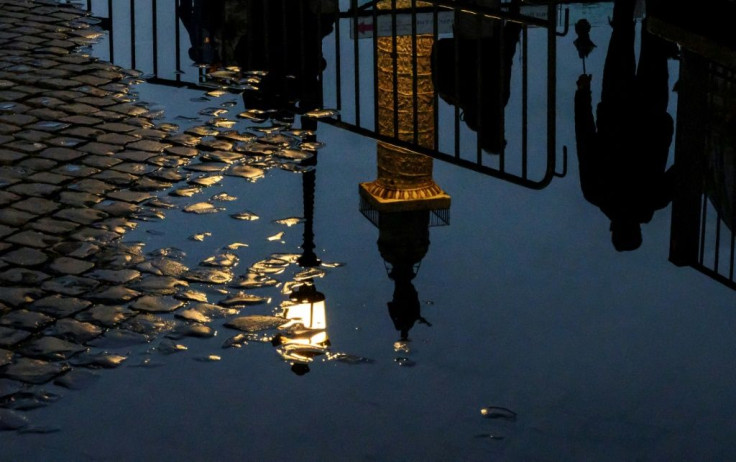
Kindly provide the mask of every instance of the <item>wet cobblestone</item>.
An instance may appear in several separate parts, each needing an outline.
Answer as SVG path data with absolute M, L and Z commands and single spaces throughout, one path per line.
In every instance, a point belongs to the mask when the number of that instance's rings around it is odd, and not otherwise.
M 77 368 L 115 368 L 127 358 L 107 350 L 147 344 L 161 337 L 213 337 L 215 330 L 206 324 L 219 317 L 235 316 L 243 306 L 261 303 L 266 299 L 241 292 L 245 286 L 225 286 L 236 278 L 232 268 L 239 262 L 236 255 L 219 253 L 191 269 L 180 262 L 184 255 L 172 248 L 143 253 L 143 245 L 122 243 L 122 237 L 141 221 L 161 220 L 171 205 L 163 196 L 189 197 L 223 181 L 224 175 L 255 182 L 273 167 L 299 172 L 298 162 L 312 156 L 289 145 L 299 140 L 276 134 L 255 135 L 201 125 L 181 132 L 176 125 L 158 122 L 162 112 L 136 102 L 130 87 L 139 82 L 139 72 L 126 70 L 81 53 L 77 48 L 88 45 L 102 35 L 76 6 L 51 0 L 0 0 L 0 171 L 0 380 L 18 382 L 18 390 L 51 382 L 73 390 L 88 376 Z M 180 208 L 194 214 L 224 211 L 223 200 L 211 194 Z M 263 274 L 253 265 L 239 280 L 249 280 L 255 288 L 274 284 L 257 282 Z M 183 350 L 169 340 L 158 341 L 161 354 Z M 13 393 L 0 398 L 0 409 L 13 406 Z M 250 212 L 231 215 L 236 219 L 256 219 Z M 210 304 L 206 292 L 218 294 L 219 304 Z M 265 158 L 282 150 L 279 161 Z M 210 285 L 223 287 L 217 290 L 202 289 Z

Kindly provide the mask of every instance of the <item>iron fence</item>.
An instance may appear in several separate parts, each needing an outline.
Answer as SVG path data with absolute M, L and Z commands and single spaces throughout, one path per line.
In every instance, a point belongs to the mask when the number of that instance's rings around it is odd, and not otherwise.
M 357 0 L 323 1 L 340 7 L 316 16 L 316 21 L 329 21 L 334 25 L 330 34 L 319 42 L 329 61 L 319 72 L 324 104 L 336 107 L 338 115 L 320 120 L 358 134 L 407 148 L 450 163 L 526 187 L 540 189 L 548 185 L 555 176 L 564 176 L 567 168 L 566 149 L 558 162 L 556 134 L 556 37 L 567 33 L 567 16 L 560 17 L 560 6 L 545 5 L 541 14 L 532 15 L 505 2 L 492 7 L 442 0 L 399 0 L 383 0 L 388 9 L 376 8 L 377 2 L 359 4 Z M 520 121 L 512 150 L 503 146 L 488 154 L 484 148 L 484 137 L 487 132 L 499 132 L 503 137 L 507 120 L 503 95 L 488 96 L 494 92 L 504 92 L 503 85 L 490 89 L 484 87 L 482 79 L 490 76 L 479 70 L 474 85 L 476 107 L 471 110 L 470 103 L 448 104 L 435 92 L 431 120 L 436 136 L 432 145 L 420 144 L 416 133 L 409 139 L 379 131 L 377 115 L 380 95 L 378 88 L 378 43 L 382 28 L 396 45 L 397 37 L 411 37 L 413 84 L 412 93 L 413 126 L 418 127 L 420 114 L 418 107 L 416 80 L 417 64 L 416 49 L 417 37 L 431 37 L 436 42 L 448 42 L 458 33 L 457 27 L 446 28 L 448 15 L 454 20 L 476 21 L 482 27 L 497 32 L 512 25 L 519 30 L 518 44 L 512 43 L 513 49 L 520 48 L 521 68 L 512 70 L 518 78 L 512 84 L 518 87 Z M 243 89 L 224 86 L 210 76 L 216 65 L 227 66 L 227 62 L 205 63 L 190 73 L 192 63 L 184 50 L 189 42 L 193 49 L 196 32 L 182 18 L 182 0 L 159 0 L 116 2 L 109 0 L 88 0 L 88 9 L 103 20 L 103 26 L 109 30 L 109 59 L 114 63 L 141 70 L 149 83 L 206 90 L 217 88 L 238 92 Z M 464 50 L 473 40 L 455 41 L 448 55 L 454 55 L 455 90 L 460 94 L 465 71 L 459 62 L 466 59 Z M 488 39 L 481 34 L 476 37 L 475 52 L 479 60 L 506 45 L 502 36 Z M 531 100 L 529 94 L 529 65 L 542 77 L 533 81 L 545 86 L 546 101 Z M 541 105 L 546 105 L 546 122 L 534 121 L 535 133 L 530 134 L 530 103 L 537 114 Z M 496 82 L 509 79 L 510 69 L 499 65 L 493 78 Z M 546 59 L 536 55 L 530 65 L 529 47 L 546 50 Z M 264 2 L 272 8 L 287 11 L 287 0 Z M 473 111 L 484 114 L 470 131 L 469 114 Z M 375 33 L 364 34 L 368 23 L 375 27 Z M 398 98 L 394 97 L 394 112 L 399 113 Z M 209 2 L 205 8 L 216 8 L 220 2 Z M 288 14 L 304 14 L 304 7 Z M 197 5 L 197 0 L 188 0 L 187 4 Z M 399 77 L 394 72 L 394 89 Z M 292 31 L 283 30 L 284 37 Z

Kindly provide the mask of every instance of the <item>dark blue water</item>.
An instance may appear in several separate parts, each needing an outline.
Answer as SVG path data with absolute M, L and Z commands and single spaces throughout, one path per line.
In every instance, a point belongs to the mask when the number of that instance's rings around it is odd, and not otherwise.
M 423 317 L 432 325 L 415 324 L 404 351 L 394 351 L 399 337 L 386 307 L 395 290 L 377 247 L 378 230 L 359 211 L 358 183 L 375 179 L 376 141 L 321 123 L 316 138 L 327 145 L 318 154 L 314 207 L 314 239 L 319 259 L 345 265 L 330 269 L 314 284 L 326 297 L 327 330 L 333 352 L 349 353 L 371 360 L 352 365 L 317 357 L 306 376 L 296 376 L 268 343 L 251 343 L 240 349 L 221 349 L 222 343 L 237 332 L 218 326 L 216 338 L 186 340 L 189 351 L 169 356 L 152 355 L 152 368 L 123 367 L 102 373 L 98 383 L 84 391 L 68 393 L 55 405 L 32 412 L 34 423 L 59 425 L 61 432 L 44 435 L 1 434 L 3 460 L 363 460 L 367 461 L 460 460 L 727 460 L 735 454 L 733 415 L 736 411 L 734 355 L 734 290 L 689 267 L 677 267 L 668 261 L 671 226 L 670 207 L 661 210 L 642 228 L 643 244 L 636 252 L 617 252 L 610 243 L 609 219 L 581 195 L 574 145 L 573 92 L 582 67 L 570 35 L 557 39 L 557 152 L 569 146 L 567 175 L 541 190 L 529 189 L 441 161 L 434 162 L 434 180 L 452 196 L 450 225 L 430 228 L 430 246 L 414 281 Z M 302 175 L 275 169 L 254 184 L 228 177 L 201 198 L 223 191 L 238 197 L 222 214 L 195 216 L 174 209 L 163 222 L 143 223 L 124 240 L 145 242 L 147 250 L 173 246 L 186 250 L 191 266 L 232 241 L 249 244 L 237 251 L 243 267 L 276 253 L 301 253 L 303 225 L 285 228 L 272 220 L 303 215 Z M 571 22 L 585 13 L 594 25 L 591 37 L 598 46 L 585 64 L 593 77 L 593 100 L 597 101 L 610 29 L 605 23 L 610 4 L 585 8 L 571 6 Z M 193 116 L 212 103 L 192 103 L 202 92 L 142 84 L 139 98 L 163 105 L 172 123 L 177 115 Z M 258 291 L 273 298 L 269 304 L 244 309 L 244 313 L 270 314 L 288 296 L 273 288 Z M 483 418 L 482 407 L 500 406 L 516 412 L 515 420 Z M 535 47 L 529 54 L 532 69 L 546 66 L 545 51 Z M 235 221 L 228 215 L 247 209 L 261 216 L 254 222 Z M 541 97 L 529 106 L 543 121 L 546 108 Z M 520 104 L 512 90 L 508 119 L 518 114 Z M 203 243 L 187 240 L 192 233 L 213 232 Z M 531 86 L 543 84 L 547 73 L 530 75 Z M 530 28 L 530 39 L 544 44 L 544 33 Z M 202 362 L 194 359 L 211 354 L 220 355 L 220 361 Z M 678 72 L 677 62 L 670 62 L 671 87 Z M 146 358 L 134 351 L 129 366 Z M 675 115 L 676 94 L 671 94 L 670 112 Z M 531 129 L 533 144 L 546 145 Z M 325 60 L 334 61 L 334 50 L 326 49 Z M 283 230 L 281 240 L 266 239 Z M 516 63 L 512 82 L 520 80 Z M 194 199 L 174 199 L 181 205 Z

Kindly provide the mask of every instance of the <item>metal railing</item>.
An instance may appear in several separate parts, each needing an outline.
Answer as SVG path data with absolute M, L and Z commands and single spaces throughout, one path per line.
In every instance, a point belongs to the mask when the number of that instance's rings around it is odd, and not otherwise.
M 670 254 L 670 260 L 679 266 L 690 266 L 732 289 L 736 288 L 736 138 L 727 120 L 733 120 L 736 103 L 736 71 L 685 51 L 681 65 L 681 87 L 678 105 L 678 121 L 675 163 L 681 177 L 673 203 Z
M 392 7 L 384 11 L 374 7 L 375 2 L 359 5 L 357 0 L 350 0 L 350 8 L 319 16 L 319 20 L 334 14 L 334 30 L 319 46 L 330 51 L 328 65 L 320 72 L 325 104 L 336 107 L 340 115 L 321 121 L 358 134 L 406 148 L 452 164 L 529 188 L 543 189 L 557 176 L 565 176 L 567 168 L 566 148 L 558 160 L 556 133 L 556 37 L 568 33 L 567 13 L 559 32 L 559 5 L 546 5 L 546 18 L 527 15 L 523 10 L 512 11 L 507 2 L 496 8 L 468 5 L 446 0 L 410 0 L 410 8 L 399 9 L 395 0 L 387 0 Z M 390 30 L 395 45 L 401 24 L 409 24 L 405 31 L 412 39 L 412 50 L 416 52 L 416 36 L 424 34 L 436 40 L 454 35 L 440 29 L 440 19 L 448 14 L 454 16 L 463 15 L 474 18 L 485 28 L 491 23 L 517 25 L 520 29 L 520 51 L 521 69 L 516 71 L 522 81 L 514 83 L 520 92 L 520 117 L 519 134 L 514 149 L 503 149 L 493 154 L 485 153 L 479 132 L 498 129 L 481 125 L 474 130 L 466 127 L 468 109 L 441 102 L 438 93 L 434 97 L 433 128 L 437 134 L 433 146 L 419 145 L 416 133 L 412 140 L 379 132 L 377 114 L 379 101 L 377 59 L 378 32 L 365 41 L 358 32 L 364 19 Z M 154 84 L 208 90 L 218 87 L 237 92 L 242 90 L 227 87 L 209 77 L 207 71 L 201 67 L 191 74 L 181 67 L 189 58 L 182 49 L 182 40 L 187 40 L 180 15 L 182 0 L 159 0 L 116 2 L 109 0 L 87 0 L 88 9 L 104 19 L 103 24 L 109 31 L 109 59 L 114 63 L 139 69 L 147 75 L 147 82 Z M 536 105 L 534 113 L 538 113 L 540 104 L 546 105 L 546 139 L 529 133 L 529 104 Z M 546 101 L 531 100 L 529 94 L 529 65 L 537 73 L 546 66 L 546 78 L 534 80 L 545 87 Z M 507 121 L 504 104 L 491 109 L 503 135 Z M 535 50 L 546 49 L 546 60 L 537 56 L 532 64 L 529 60 L 530 46 L 535 39 L 542 42 L 532 46 Z M 415 81 L 412 106 L 415 128 L 419 117 Z M 490 89 L 482 87 L 480 69 L 476 78 L 476 94 L 504 89 Z M 167 20 L 167 35 L 173 33 L 173 40 L 161 40 L 160 26 Z M 477 57 L 483 59 L 485 41 L 478 38 Z M 500 66 L 496 80 L 507 79 L 509 70 Z M 455 66 L 455 86 L 459 85 L 462 70 Z M 488 111 L 478 96 L 476 111 Z M 462 48 L 456 40 L 455 57 L 457 63 Z M 426 30 L 426 18 L 430 18 L 430 31 Z M 502 38 L 493 46 L 504 47 Z M 416 55 L 411 67 L 417 72 Z M 346 28 L 354 31 L 351 38 L 345 32 Z M 504 101 L 502 96 L 495 96 L 495 101 Z M 365 108 L 372 105 L 372 115 Z M 271 4 L 278 5 L 280 0 L 274 0 Z M 395 112 L 397 100 L 394 93 Z

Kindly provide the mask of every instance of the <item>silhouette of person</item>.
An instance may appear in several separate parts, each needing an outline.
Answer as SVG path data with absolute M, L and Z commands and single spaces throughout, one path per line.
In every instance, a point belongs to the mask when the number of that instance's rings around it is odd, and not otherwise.
M 284 0 L 275 2 L 270 0 L 244 0 L 241 7 L 247 9 L 248 26 L 235 48 L 237 63 L 242 70 L 255 70 L 267 72 L 259 84 L 259 91 L 243 93 L 246 107 L 266 110 L 275 109 L 290 112 L 303 113 L 322 106 L 322 85 L 319 76 L 327 64 L 322 55 L 322 39 L 332 31 L 337 7 L 333 0 Z
M 673 132 L 673 118 L 666 112 L 668 100 L 668 79 L 667 60 L 672 52 L 672 45 L 650 34 L 642 26 L 641 51 L 637 70 L 634 53 L 635 23 L 633 19 L 635 0 L 615 0 L 612 24 L 613 30 L 604 67 L 601 100 L 597 107 L 597 122 L 593 120 L 590 85 L 591 76 L 583 74 L 579 77 L 575 97 L 575 125 L 581 189 L 586 200 L 599 207 L 611 222 L 612 243 L 617 251 L 637 250 L 642 241 L 640 224 L 650 222 L 655 211 L 664 207 L 672 200 L 671 173 L 664 173 Z
M 459 12 L 456 16 L 454 37 L 441 39 L 436 42 L 432 51 L 432 72 L 435 89 L 443 100 L 462 109 L 462 119 L 470 129 L 478 133 L 480 148 L 490 153 L 501 153 L 505 147 L 503 111 L 510 97 L 510 80 L 513 59 L 520 36 L 521 27 L 519 23 L 484 18 L 467 13 Z M 519 12 L 519 0 L 513 0 L 510 11 Z M 485 6 L 485 2 L 472 2 Z M 491 0 L 491 4 L 499 4 Z
M 220 48 L 224 18 L 225 0 L 181 0 L 178 6 L 178 14 L 190 37 L 191 46 L 188 52 L 190 58 L 197 64 L 218 64 L 222 59 Z

